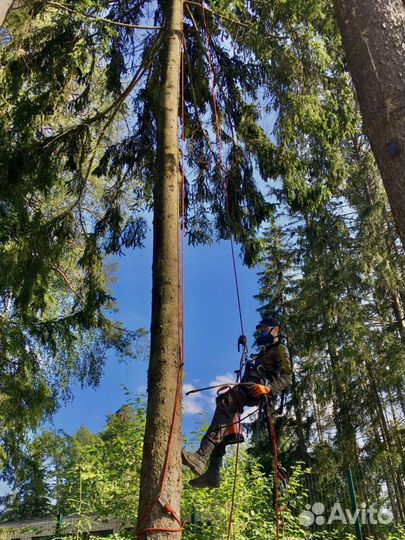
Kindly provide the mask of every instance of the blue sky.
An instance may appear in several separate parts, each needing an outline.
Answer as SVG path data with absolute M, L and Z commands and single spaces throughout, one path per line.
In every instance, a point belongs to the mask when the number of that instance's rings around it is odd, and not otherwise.
M 237 350 L 237 342 L 240 332 L 240 328 L 232 264 L 230 242 L 221 242 L 209 246 L 187 247 L 185 255 L 185 354 L 186 388 L 206 386 L 215 381 L 234 381 L 234 371 L 239 365 L 240 356 Z M 53 426 L 71 434 L 84 424 L 94 431 L 102 429 L 107 414 L 115 412 L 126 400 L 124 386 L 134 393 L 144 393 L 146 383 L 147 360 L 132 360 L 126 363 L 120 362 L 112 352 L 107 361 L 101 384 L 97 389 L 74 387 L 74 399 L 55 414 Z M 143 249 L 130 251 L 118 259 L 117 281 L 113 286 L 113 293 L 117 300 L 119 309 L 118 316 L 129 329 L 136 329 L 142 327 L 150 329 L 151 295 L 152 240 L 150 233 Z M 252 297 L 258 292 L 257 269 L 247 269 L 238 257 L 237 262 L 245 330 L 251 346 L 254 328 L 258 319 L 257 308 L 259 303 Z M 186 399 L 184 403 L 184 431 L 189 433 L 202 417 L 206 419 L 212 415 L 214 392 L 203 392 Z
M 240 334 L 240 326 L 235 288 L 230 240 L 207 246 L 192 247 L 186 246 L 185 261 L 185 390 L 217 383 L 234 381 L 234 370 L 239 367 L 240 355 L 237 350 L 237 341 Z M 84 424 L 94 431 L 101 431 L 107 414 L 115 412 L 126 400 L 124 387 L 137 394 L 145 392 L 147 367 L 147 361 L 136 360 L 128 363 L 121 363 L 111 354 L 105 368 L 103 379 L 98 389 L 74 387 L 74 399 L 55 415 L 53 425 L 71 434 Z M 144 249 L 127 251 L 126 255 L 116 259 L 118 265 L 117 280 L 113 287 L 113 295 L 117 300 L 119 311 L 118 317 L 128 329 L 150 328 L 151 302 L 152 234 L 150 229 Z M 253 298 L 258 292 L 257 276 L 258 268 L 250 269 L 242 265 L 242 259 L 237 257 L 237 267 L 245 332 L 251 349 L 254 330 L 258 320 L 258 302 Z M 215 391 L 196 394 L 184 400 L 184 432 L 189 433 L 201 419 L 210 420 L 214 407 Z M 273 129 L 276 117 L 274 113 L 264 113 L 259 123 L 274 143 Z M 268 187 L 256 170 L 256 183 L 263 193 L 267 193 Z M 259 96 L 259 104 L 264 101 Z

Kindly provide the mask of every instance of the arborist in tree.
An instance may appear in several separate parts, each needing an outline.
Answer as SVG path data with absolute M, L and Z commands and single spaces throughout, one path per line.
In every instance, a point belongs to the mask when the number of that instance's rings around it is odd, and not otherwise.
M 243 413 L 243 406 L 258 406 L 264 396 L 275 397 L 292 384 L 292 370 L 287 340 L 280 330 L 279 322 L 273 316 L 262 320 L 255 328 L 261 332 L 258 341 L 261 349 L 258 354 L 252 356 L 252 360 L 247 362 L 241 382 L 216 398 L 217 406 L 211 424 L 201 442 L 200 447 L 194 454 L 183 449 L 182 454 L 183 464 L 189 467 L 198 477 L 190 481 L 190 485 L 197 488 L 209 487 L 214 488 L 220 485 L 220 470 L 226 450 L 228 429 L 234 424 L 236 415 Z

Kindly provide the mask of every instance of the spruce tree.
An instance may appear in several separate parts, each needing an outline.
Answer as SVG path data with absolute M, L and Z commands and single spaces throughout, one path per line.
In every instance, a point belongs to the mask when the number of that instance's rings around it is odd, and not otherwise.
M 362 115 L 365 132 L 369 138 L 372 149 L 375 156 L 402 243 L 405 248 L 405 123 L 402 111 L 405 95 L 405 53 L 402 46 L 405 39 L 405 6 L 401 0 L 392 0 L 388 1 L 376 0 L 370 1 L 336 0 L 334 4 L 341 34 L 343 47 L 356 90 Z
M 32 239 L 41 240 L 41 251 L 34 264 L 30 257 L 32 242 L 24 245 L 23 255 L 35 271 L 31 273 L 20 263 L 22 282 L 14 299 L 19 310 L 27 310 L 33 300 L 40 302 L 46 289 L 42 284 L 55 274 L 79 301 L 80 309 L 67 319 L 87 329 L 110 327 L 101 314 L 111 300 L 106 289 L 101 256 L 141 245 L 145 230 L 145 221 L 141 213 L 153 206 L 155 214 L 154 300 L 147 441 L 160 444 L 152 470 L 156 478 L 140 504 L 144 508 L 158 493 L 171 415 L 179 361 L 178 302 L 178 281 L 179 165 L 177 136 L 179 73 L 173 75 L 167 97 L 171 102 L 172 115 L 169 123 L 162 116 L 164 104 L 159 105 L 159 92 L 172 62 L 180 66 L 179 25 L 169 34 L 172 2 L 153 4 L 94 2 L 37 2 L 13 15 L 5 75 L 10 82 L 6 89 L 11 113 L 4 121 L 1 144 L 5 187 L 9 187 L 12 174 L 16 178 L 19 189 L 5 191 L 18 223 L 32 229 Z M 220 15 L 191 4 L 186 11 L 184 24 L 186 73 L 185 124 L 188 151 L 187 166 L 198 173 L 186 183 L 186 225 L 190 243 L 208 242 L 217 232 L 218 238 L 228 238 L 230 229 L 241 243 L 246 262 L 253 262 L 256 248 L 255 231 L 272 210 L 256 186 L 250 159 L 256 159 L 264 179 L 270 178 L 272 145 L 259 125 L 259 110 L 251 103 L 265 76 L 267 60 L 255 65 L 255 54 L 251 40 L 244 45 L 244 60 L 239 57 L 239 37 L 234 27 L 239 13 Z M 81 295 L 75 295 L 76 288 L 63 268 L 55 268 L 58 255 L 66 251 L 78 231 L 83 243 L 79 260 L 83 269 L 78 285 Z M 218 108 L 224 112 L 221 117 L 224 157 L 222 165 L 214 140 L 214 121 L 205 126 L 206 120 L 214 119 L 206 53 L 209 41 L 218 88 Z M 33 230 L 27 200 L 46 196 L 54 192 L 65 202 L 48 224 L 48 215 Z M 149 430 L 156 416 L 155 404 L 164 403 L 165 421 L 156 425 L 156 433 Z M 165 153 L 169 126 L 172 131 L 170 157 L 166 168 Z M 249 40 L 261 25 L 253 20 L 249 24 Z M 179 464 L 180 437 L 176 433 L 175 463 Z M 169 239 L 170 243 L 159 256 L 159 241 Z M 163 334 L 169 337 L 170 351 L 161 346 Z M 176 51 L 166 47 L 170 34 L 176 45 Z M 172 492 L 174 504 L 179 498 L 178 482 Z M 169 216 L 170 232 L 163 222 L 160 235 L 160 220 Z M 226 209 L 224 183 L 228 185 L 229 205 Z M 204 28 L 204 14 L 210 29 L 210 40 Z M 170 284 L 161 270 L 173 272 Z M 161 380 L 165 364 L 169 369 L 167 380 Z M 236 43 L 231 49 L 226 35 Z M 161 296 L 160 286 L 170 288 Z M 178 478 L 178 467 L 172 467 L 173 474 Z M 166 353 L 170 363 L 160 362 Z M 166 317 L 163 327 L 159 321 L 160 316 Z M 176 15 L 182 19 L 181 8 Z

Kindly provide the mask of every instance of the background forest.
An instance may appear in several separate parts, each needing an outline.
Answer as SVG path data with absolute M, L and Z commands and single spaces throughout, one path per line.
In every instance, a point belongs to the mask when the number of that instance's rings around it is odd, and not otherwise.
M 364 536 L 378 540 L 405 538 L 405 252 L 363 124 L 330 0 L 214 1 L 203 11 L 199 2 L 184 1 L 184 77 L 185 213 L 182 220 L 191 247 L 227 239 L 232 232 L 244 263 L 258 270 L 257 298 L 261 317 L 275 313 L 282 320 L 294 359 L 295 379 L 278 422 L 279 458 L 291 480 L 282 495 L 285 538 L 353 538 L 355 528 L 304 527 L 298 517 L 307 502 L 348 500 L 347 471 L 353 472 L 358 501 L 392 510 L 393 524 L 363 528 Z M 112 412 L 100 434 L 82 428 L 74 436 L 46 429 L 45 423 L 71 398 L 74 384 L 99 385 L 108 353 L 132 360 L 143 354 L 150 338 L 145 330 L 127 329 L 115 316 L 117 305 L 110 292 L 119 256 L 144 246 L 150 213 L 156 208 L 158 114 L 163 56 L 165 2 L 84 0 L 37 1 L 16 2 L 1 30 L 0 73 L 0 478 L 6 484 L 1 499 L 1 520 L 78 514 L 83 532 L 92 515 L 117 517 L 133 530 L 138 502 L 146 412 L 142 398 Z M 274 536 L 272 456 L 267 435 L 256 424 L 250 426 L 249 443 L 242 449 L 234 538 L 260 539 Z M 192 492 L 185 476 L 182 512 L 188 521 L 183 538 L 225 538 L 235 455 L 230 450 L 220 490 Z M 216 125 L 221 132 L 222 150 L 216 142 Z M 216 86 L 217 106 L 212 103 L 213 78 Z

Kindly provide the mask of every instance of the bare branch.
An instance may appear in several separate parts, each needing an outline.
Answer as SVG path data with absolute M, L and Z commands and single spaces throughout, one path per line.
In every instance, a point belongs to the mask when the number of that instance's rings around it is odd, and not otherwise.
M 73 294 L 82 301 L 82 298 L 79 292 L 75 290 L 64 271 L 61 268 L 57 267 L 53 267 L 53 270 L 57 272 L 63 279 L 65 283 Z

